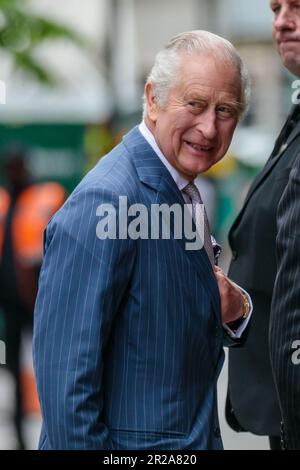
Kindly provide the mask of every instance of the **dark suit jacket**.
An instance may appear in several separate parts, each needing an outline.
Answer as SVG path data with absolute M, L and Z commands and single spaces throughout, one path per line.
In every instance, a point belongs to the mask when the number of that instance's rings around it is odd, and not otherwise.
M 287 449 L 300 449 L 300 323 L 300 153 L 297 158 L 291 171 L 289 181 L 278 208 L 278 226 L 277 247 L 278 269 L 272 302 L 270 322 L 270 346 L 271 358 L 276 385 L 278 389 L 283 419 L 283 443 Z
M 271 300 L 276 273 L 276 237 L 277 233 L 276 220 L 278 205 L 289 178 L 290 170 L 300 146 L 300 123 L 296 127 L 288 138 L 286 150 L 279 153 L 274 152 L 262 171 L 255 179 L 249 191 L 242 209 L 231 229 L 229 239 L 233 255 L 228 276 L 249 292 L 253 300 L 254 310 L 248 334 L 243 348 L 229 351 L 229 395 L 231 403 L 227 402 L 226 415 L 229 423 L 235 429 L 237 423 L 233 421 L 232 411 L 243 429 L 259 435 L 280 435 L 280 412 L 270 364 L 268 341 L 269 320 Z M 275 146 L 278 149 L 282 143 L 280 137 Z
M 219 292 L 214 273 L 205 250 L 189 251 L 185 249 L 185 239 L 129 239 L 101 240 L 96 237 L 97 209 L 104 202 L 118 209 L 120 196 L 128 196 L 128 206 L 141 202 L 150 210 L 151 204 L 185 204 L 182 196 L 170 174 L 136 127 L 124 138 L 123 142 L 101 161 L 83 180 L 48 226 L 45 241 L 45 257 L 41 273 L 35 313 L 35 323 L 33 347 L 35 368 L 43 421 L 40 443 L 41 449 L 221 449 L 222 445 L 218 420 L 216 386 L 223 359 L 223 330 L 221 321 Z

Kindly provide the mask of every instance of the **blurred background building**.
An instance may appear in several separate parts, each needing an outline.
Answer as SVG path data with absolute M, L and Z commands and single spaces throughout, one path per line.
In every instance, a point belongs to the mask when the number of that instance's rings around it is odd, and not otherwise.
M 36 14 L 66 25 L 84 37 L 86 43 L 80 46 L 66 38 L 59 41 L 49 38 L 33 45 L 33 57 L 47 67 L 56 80 L 56 86 L 48 86 L 28 77 L 22 68 L 15 69 L 11 54 L 1 51 L 1 79 L 6 85 L 6 105 L 0 106 L 0 142 L 21 139 L 32 146 L 31 158 L 33 171 L 39 179 L 52 178 L 59 180 L 70 190 L 80 179 L 82 174 L 119 139 L 125 131 L 140 120 L 143 85 L 153 61 L 154 55 L 172 35 L 187 29 L 207 29 L 222 35 L 234 43 L 242 55 L 250 71 L 252 79 L 252 97 L 250 111 L 237 132 L 227 159 L 209 175 L 219 189 L 222 185 L 221 178 L 230 176 L 238 165 L 246 178 L 251 178 L 266 159 L 279 128 L 288 110 L 291 96 L 289 83 L 292 79 L 282 66 L 274 51 L 271 39 L 271 14 L 267 0 L 187 0 L 183 2 L 179 0 L 110 0 L 66 0 L 62 3 L 57 0 L 26 0 L 21 3 Z M 229 190 L 223 186 L 217 206 L 215 229 L 220 237 L 223 228 L 227 229 L 231 221 L 227 219 L 240 202 L 226 201 L 232 197 Z M 25 27 L 17 42 L 7 40 L 8 50 L 21 51 L 31 39 Z M 243 193 L 243 189 L 235 186 L 233 194 Z M 222 205 L 234 204 L 231 212 Z
M 226 235 L 251 180 L 267 159 L 278 131 L 284 121 L 291 103 L 291 83 L 294 79 L 282 66 L 271 41 L 271 13 L 268 0 L 139 0 L 14 0 L 10 2 L 0 0 L 0 49 L 1 67 L 0 72 L 1 96 L 5 85 L 5 100 L 0 100 L 0 157 L 5 146 L 13 142 L 25 144 L 30 151 L 30 169 L 37 181 L 59 181 L 69 193 L 90 167 L 115 144 L 128 129 L 141 121 L 141 101 L 143 86 L 156 52 L 176 33 L 192 29 L 206 29 L 226 37 L 237 47 L 246 63 L 252 78 L 252 93 L 250 110 L 237 131 L 227 157 L 201 179 L 215 234 L 224 246 L 223 267 L 227 265 Z M 14 439 L 8 423 L 8 410 L 13 406 L 9 392 L 10 380 L 4 367 L 0 365 L 0 448 L 14 448 Z M 223 404 L 221 399 L 220 414 L 224 435 L 224 443 L 226 448 L 264 448 L 264 440 L 243 435 L 238 442 L 235 434 L 231 441 L 230 432 L 222 420 Z M 27 447 L 35 448 L 39 422 L 36 398 L 32 396 L 27 404 L 28 419 L 23 425 L 29 429 Z M 30 338 L 25 341 L 24 363 L 30 362 Z M 36 27 L 27 19 L 31 17 L 47 20 Z M 221 397 L 225 392 L 226 377 L 222 376 L 220 383 Z M 3 177 L 0 173 L 0 185 Z

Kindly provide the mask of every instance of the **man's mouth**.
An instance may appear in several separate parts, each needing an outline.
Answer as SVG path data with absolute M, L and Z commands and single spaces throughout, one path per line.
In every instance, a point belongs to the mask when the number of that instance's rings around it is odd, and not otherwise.
M 278 43 L 279 45 L 293 43 L 299 43 L 299 39 L 294 38 L 290 38 L 286 37 L 287 38 L 282 38 L 278 39 Z
M 212 151 L 214 147 L 206 145 L 197 144 L 192 142 L 186 141 L 184 142 L 190 147 L 197 152 L 208 152 Z

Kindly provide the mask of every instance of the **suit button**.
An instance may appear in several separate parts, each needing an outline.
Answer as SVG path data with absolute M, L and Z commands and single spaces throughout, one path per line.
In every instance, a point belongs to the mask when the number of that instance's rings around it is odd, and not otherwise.
M 214 435 L 216 438 L 220 438 L 221 436 L 220 428 L 217 426 L 214 428 Z
M 232 253 L 232 260 L 236 260 L 238 257 L 238 252 L 235 250 L 233 250 Z

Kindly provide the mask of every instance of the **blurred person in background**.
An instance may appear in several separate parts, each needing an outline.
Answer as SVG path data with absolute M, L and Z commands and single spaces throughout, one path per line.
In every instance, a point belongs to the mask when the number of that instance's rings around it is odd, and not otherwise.
M 287 210 L 287 189 L 290 173 L 300 149 L 300 120 L 299 105 L 294 105 L 275 144 L 273 151 L 261 173 L 256 177 L 246 197 L 244 204 L 229 233 L 229 240 L 232 251 L 232 258 L 228 276 L 248 290 L 253 300 L 254 311 L 251 320 L 251 325 L 243 348 L 239 351 L 229 350 L 229 377 L 226 415 L 228 423 L 237 431 L 248 431 L 258 435 L 269 435 L 271 450 L 282 448 L 281 429 L 281 412 L 270 361 L 269 334 L 271 303 L 273 298 L 274 321 L 271 331 L 271 353 L 276 381 L 279 388 L 282 411 L 288 430 L 288 436 L 294 445 L 296 441 L 300 442 L 300 416 L 299 371 L 297 380 L 292 378 L 292 363 L 288 356 L 292 342 L 297 330 L 292 326 L 293 308 L 297 310 L 299 317 L 299 302 L 294 304 L 292 295 L 296 289 L 290 284 L 294 282 L 299 286 L 299 281 L 287 275 L 299 273 L 292 270 L 299 265 L 290 263 L 291 270 L 283 269 L 285 261 L 279 258 L 279 264 L 276 263 L 276 237 L 282 236 L 279 239 L 282 255 L 285 251 L 291 260 L 299 255 L 299 242 L 297 247 L 291 242 L 293 230 L 298 230 L 296 222 L 288 225 L 289 229 L 285 232 L 287 221 L 284 214 Z M 273 12 L 273 37 L 284 66 L 300 78 L 300 1 L 280 0 L 271 0 L 270 5 Z M 274 283 L 278 271 L 283 282 L 278 281 L 278 289 L 274 291 Z M 290 189 L 290 203 L 296 198 L 296 192 Z M 297 401 L 292 389 L 298 387 Z M 281 216 L 279 227 L 277 221 L 279 207 Z M 298 428 L 294 426 L 298 421 Z M 298 321 L 298 333 L 300 329 Z
M 38 276 L 42 260 L 43 240 L 43 232 L 46 225 L 52 215 L 61 205 L 66 197 L 63 189 L 58 183 L 43 183 L 37 184 L 33 182 L 27 167 L 26 151 L 22 146 L 13 144 L 6 149 L 1 157 L 6 187 L 0 187 L 0 305 L 4 313 L 5 327 L 6 359 L 7 367 L 14 379 L 15 393 L 15 409 L 14 422 L 17 440 L 17 448 L 21 449 L 25 448 L 24 434 L 22 430 L 22 419 L 24 414 L 22 394 L 21 367 L 21 356 L 22 332 L 27 329 L 32 330 L 33 312 L 37 289 Z

